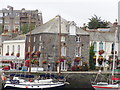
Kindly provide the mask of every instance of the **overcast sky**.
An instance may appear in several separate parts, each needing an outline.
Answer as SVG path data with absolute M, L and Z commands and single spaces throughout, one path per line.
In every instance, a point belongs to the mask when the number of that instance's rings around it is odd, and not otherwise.
M 102 20 L 106 20 L 111 22 L 113 23 L 118 17 L 118 4 L 119 0 L 0 0 L 0 9 L 5 8 L 7 8 L 7 5 L 13 6 L 15 10 L 16 9 L 20 9 L 25 8 L 27 10 L 35 10 L 37 9 L 42 12 L 43 16 L 43 21 L 44 23 L 55 17 L 55 16 L 59 14 L 63 18 L 69 21 L 75 21 L 78 27 L 79 26 L 83 26 L 83 23 L 87 23 L 86 24 L 89 22 L 89 18 L 95 14 L 96 15 L 99 17 L 101 17 Z

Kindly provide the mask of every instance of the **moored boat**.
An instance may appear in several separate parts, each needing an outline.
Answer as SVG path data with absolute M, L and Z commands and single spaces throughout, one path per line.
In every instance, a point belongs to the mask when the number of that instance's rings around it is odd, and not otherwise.
M 9 79 L 5 81 L 4 86 L 4 88 L 19 88 L 23 89 L 21 88 L 26 89 L 24 88 L 29 89 L 39 89 L 50 88 L 54 88 L 61 87 L 65 85 L 65 81 L 63 80 L 64 81 L 59 81 L 59 79 L 63 79 L 63 77 L 58 77 L 56 80 L 55 76 L 53 79 L 53 77 L 49 77 L 48 79 L 44 77 L 42 77 L 42 76 L 36 79 L 34 79 L 34 75 L 26 75 L 20 74 L 22 75 L 18 74 L 16 76 L 15 74 L 11 80 L 9 77 Z
M 96 90 L 119 90 L 120 89 L 119 84 L 109 84 L 105 82 L 100 82 L 94 85 L 93 83 L 92 87 Z

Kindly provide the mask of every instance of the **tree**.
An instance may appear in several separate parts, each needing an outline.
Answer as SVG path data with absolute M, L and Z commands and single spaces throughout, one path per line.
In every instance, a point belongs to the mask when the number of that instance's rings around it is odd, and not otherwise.
M 97 17 L 95 14 L 94 16 L 91 17 L 93 18 L 88 19 L 91 21 L 89 22 L 88 23 L 88 28 L 91 29 L 104 28 L 109 28 L 107 27 L 109 23 L 108 22 L 101 19 L 101 17 Z
M 0 35 L 3 31 L 3 26 L 4 25 L 0 24 Z
M 95 66 L 93 57 L 95 56 L 94 47 L 94 45 L 91 45 L 89 55 L 89 65 L 91 70 L 95 70 Z
M 32 31 L 35 27 L 34 23 L 33 25 L 32 23 L 30 27 L 29 28 L 29 24 L 23 24 L 21 27 L 22 33 L 24 34 L 28 33 L 30 28 L 31 28 Z

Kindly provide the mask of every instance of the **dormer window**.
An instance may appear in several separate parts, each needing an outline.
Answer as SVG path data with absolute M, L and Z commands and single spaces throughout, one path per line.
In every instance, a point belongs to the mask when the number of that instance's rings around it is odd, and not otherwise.
M 75 22 L 72 21 L 70 24 L 69 30 L 69 34 L 72 35 L 76 35 L 76 26 Z

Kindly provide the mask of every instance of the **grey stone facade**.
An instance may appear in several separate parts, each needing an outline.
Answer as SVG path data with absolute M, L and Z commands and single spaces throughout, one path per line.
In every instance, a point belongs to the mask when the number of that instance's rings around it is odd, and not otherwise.
M 58 17 L 55 17 L 55 18 L 51 20 L 39 27 L 34 30 L 32 30 L 32 49 L 31 51 L 39 51 L 39 49 L 43 57 L 43 61 L 45 57 L 46 58 L 48 59 L 51 58 L 51 60 L 56 60 L 59 56 L 60 49 L 59 44 L 59 33 L 55 31 L 59 30 L 58 29 L 58 23 L 54 23 L 56 20 L 56 22 L 59 20 L 55 19 Z M 81 49 L 80 48 L 80 53 L 79 58 L 80 56 L 81 57 L 83 62 L 89 62 L 89 34 L 85 32 L 85 31 L 81 29 L 76 26 L 74 27 L 76 27 L 75 32 L 76 30 L 76 34 L 74 35 L 70 35 L 69 29 L 70 25 L 69 22 L 64 19 L 61 19 L 61 30 L 62 28 L 61 36 L 61 40 L 63 36 L 66 39 L 62 41 L 61 42 L 61 47 L 65 47 L 66 49 L 66 53 L 65 57 L 69 57 L 69 59 L 73 61 L 73 60 L 76 59 L 74 58 L 79 56 L 76 56 L 76 47 L 80 47 Z M 29 32 L 26 36 L 26 52 L 29 52 L 30 50 L 29 51 L 30 45 L 30 34 Z M 76 37 L 80 37 L 80 41 L 78 42 L 76 41 Z M 35 49 L 33 49 L 34 45 L 35 47 Z M 53 22 L 54 24 L 54 25 L 52 24 Z M 62 27 L 65 26 L 67 27 Z M 41 41 L 40 39 L 41 36 Z

